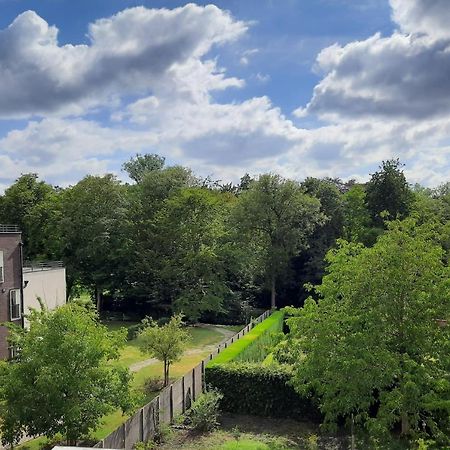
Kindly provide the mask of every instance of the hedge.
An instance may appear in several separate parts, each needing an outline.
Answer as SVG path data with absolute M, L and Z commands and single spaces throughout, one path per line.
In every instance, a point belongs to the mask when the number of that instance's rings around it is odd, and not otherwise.
M 221 391 L 223 398 L 221 402 L 221 410 L 228 412 L 273 417 L 287 417 L 298 420 L 309 420 L 318 423 L 322 421 L 322 416 L 311 398 L 302 398 L 289 383 L 292 375 L 290 366 L 264 366 L 254 363 L 243 363 L 237 362 L 210 366 L 206 367 L 206 384 Z
M 254 327 L 251 331 L 225 349 L 207 365 L 211 367 L 235 361 L 262 361 L 271 350 L 271 346 L 276 340 L 277 333 L 280 333 L 283 327 L 284 315 L 283 311 L 277 311 L 259 324 Z

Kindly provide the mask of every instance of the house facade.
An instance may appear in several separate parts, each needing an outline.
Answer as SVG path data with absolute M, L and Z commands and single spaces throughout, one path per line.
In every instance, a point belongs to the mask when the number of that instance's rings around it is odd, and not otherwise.
M 21 234 L 19 230 L 16 226 L 0 224 L 0 324 L 6 322 L 13 322 L 23 327 L 23 311 L 22 254 L 22 249 Z M 11 356 L 11 352 L 7 340 L 8 329 L 4 326 L 0 326 L 0 359 L 6 359 Z
M 0 225 L 0 323 L 12 322 L 22 327 L 29 326 L 25 316 L 31 308 L 40 309 L 39 297 L 47 309 L 54 309 L 66 302 L 66 273 L 62 262 L 32 263 L 23 263 L 21 233 L 15 225 Z M 9 347 L 7 339 L 8 331 L 7 327 L 0 325 L 0 359 L 7 359 L 13 356 L 14 349 Z

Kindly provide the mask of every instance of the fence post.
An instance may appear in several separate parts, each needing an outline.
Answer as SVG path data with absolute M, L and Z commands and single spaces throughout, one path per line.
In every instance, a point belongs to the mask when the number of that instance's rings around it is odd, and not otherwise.
M 202 389 L 203 393 L 206 392 L 206 385 L 205 368 L 205 364 L 203 359 L 201 362 L 201 367 L 202 385 Z
M 193 395 L 192 396 L 194 402 L 196 399 L 196 395 L 195 378 L 195 369 L 193 369 L 192 372 L 192 391 Z
M 185 379 L 183 375 L 182 380 L 182 413 L 184 414 L 186 409 L 185 400 Z
M 140 441 L 143 442 L 144 440 L 144 408 L 141 408 L 140 413 Z
M 169 403 L 170 417 L 170 423 L 174 422 L 173 421 L 173 385 L 170 385 L 170 399 Z

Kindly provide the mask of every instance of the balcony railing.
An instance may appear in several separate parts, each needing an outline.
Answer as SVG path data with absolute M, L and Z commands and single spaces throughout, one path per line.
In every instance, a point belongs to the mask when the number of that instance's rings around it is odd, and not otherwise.
M 19 227 L 16 225 L 4 224 L 0 224 L 0 233 L 19 233 L 20 231 Z
M 33 272 L 50 270 L 59 269 L 64 267 L 64 263 L 61 261 L 57 261 L 35 262 L 29 262 L 25 261 L 23 265 L 23 272 Z

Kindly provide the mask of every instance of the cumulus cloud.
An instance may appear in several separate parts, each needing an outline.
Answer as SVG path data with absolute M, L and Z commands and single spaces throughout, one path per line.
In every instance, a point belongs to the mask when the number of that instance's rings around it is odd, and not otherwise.
M 103 127 L 94 122 L 83 120 L 49 118 L 41 121 L 31 121 L 23 128 L 10 131 L 4 138 L 0 139 L 0 164 L 3 176 L 7 176 L 10 181 L 16 178 L 22 173 L 36 172 L 55 183 L 64 185 L 75 182 L 88 173 L 101 174 L 111 171 L 114 158 L 126 159 L 130 153 L 144 150 L 156 142 L 155 136 L 149 132 L 139 132 L 128 130 Z
M 192 4 L 173 9 L 150 9 L 139 7 L 127 9 L 109 18 L 97 20 L 89 26 L 88 45 L 58 45 L 58 30 L 32 11 L 25 12 L 18 16 L 8 28 L 0 31 L 0 117 L 19 117 L 52 113 L 73 114 L 82 114 L 86 109 L 113 102 L 128 94 L 141 94 L 162 89 L 169 89 L 193 96 L 215 89 L 223 89 L 230 86 L 240 86 L 242 82 L 234 78 L 227 78 L 212 60 L 203 60 L 211 48 L 236 39 L 246 31 L 248 24 L 233 19 L 229 13 L 211 5 L 203 7 Z M 186 73 L 191 73 L 191 80 L 185 80 Z
M 416 34 L 423 33 L 439 38 L 450 39 L 450 29 L 448 25 L 450 21 L 450 13 L 449 2 L 446 0 L 390 0 L 393 20 L 398 24 L 404 33 Z

